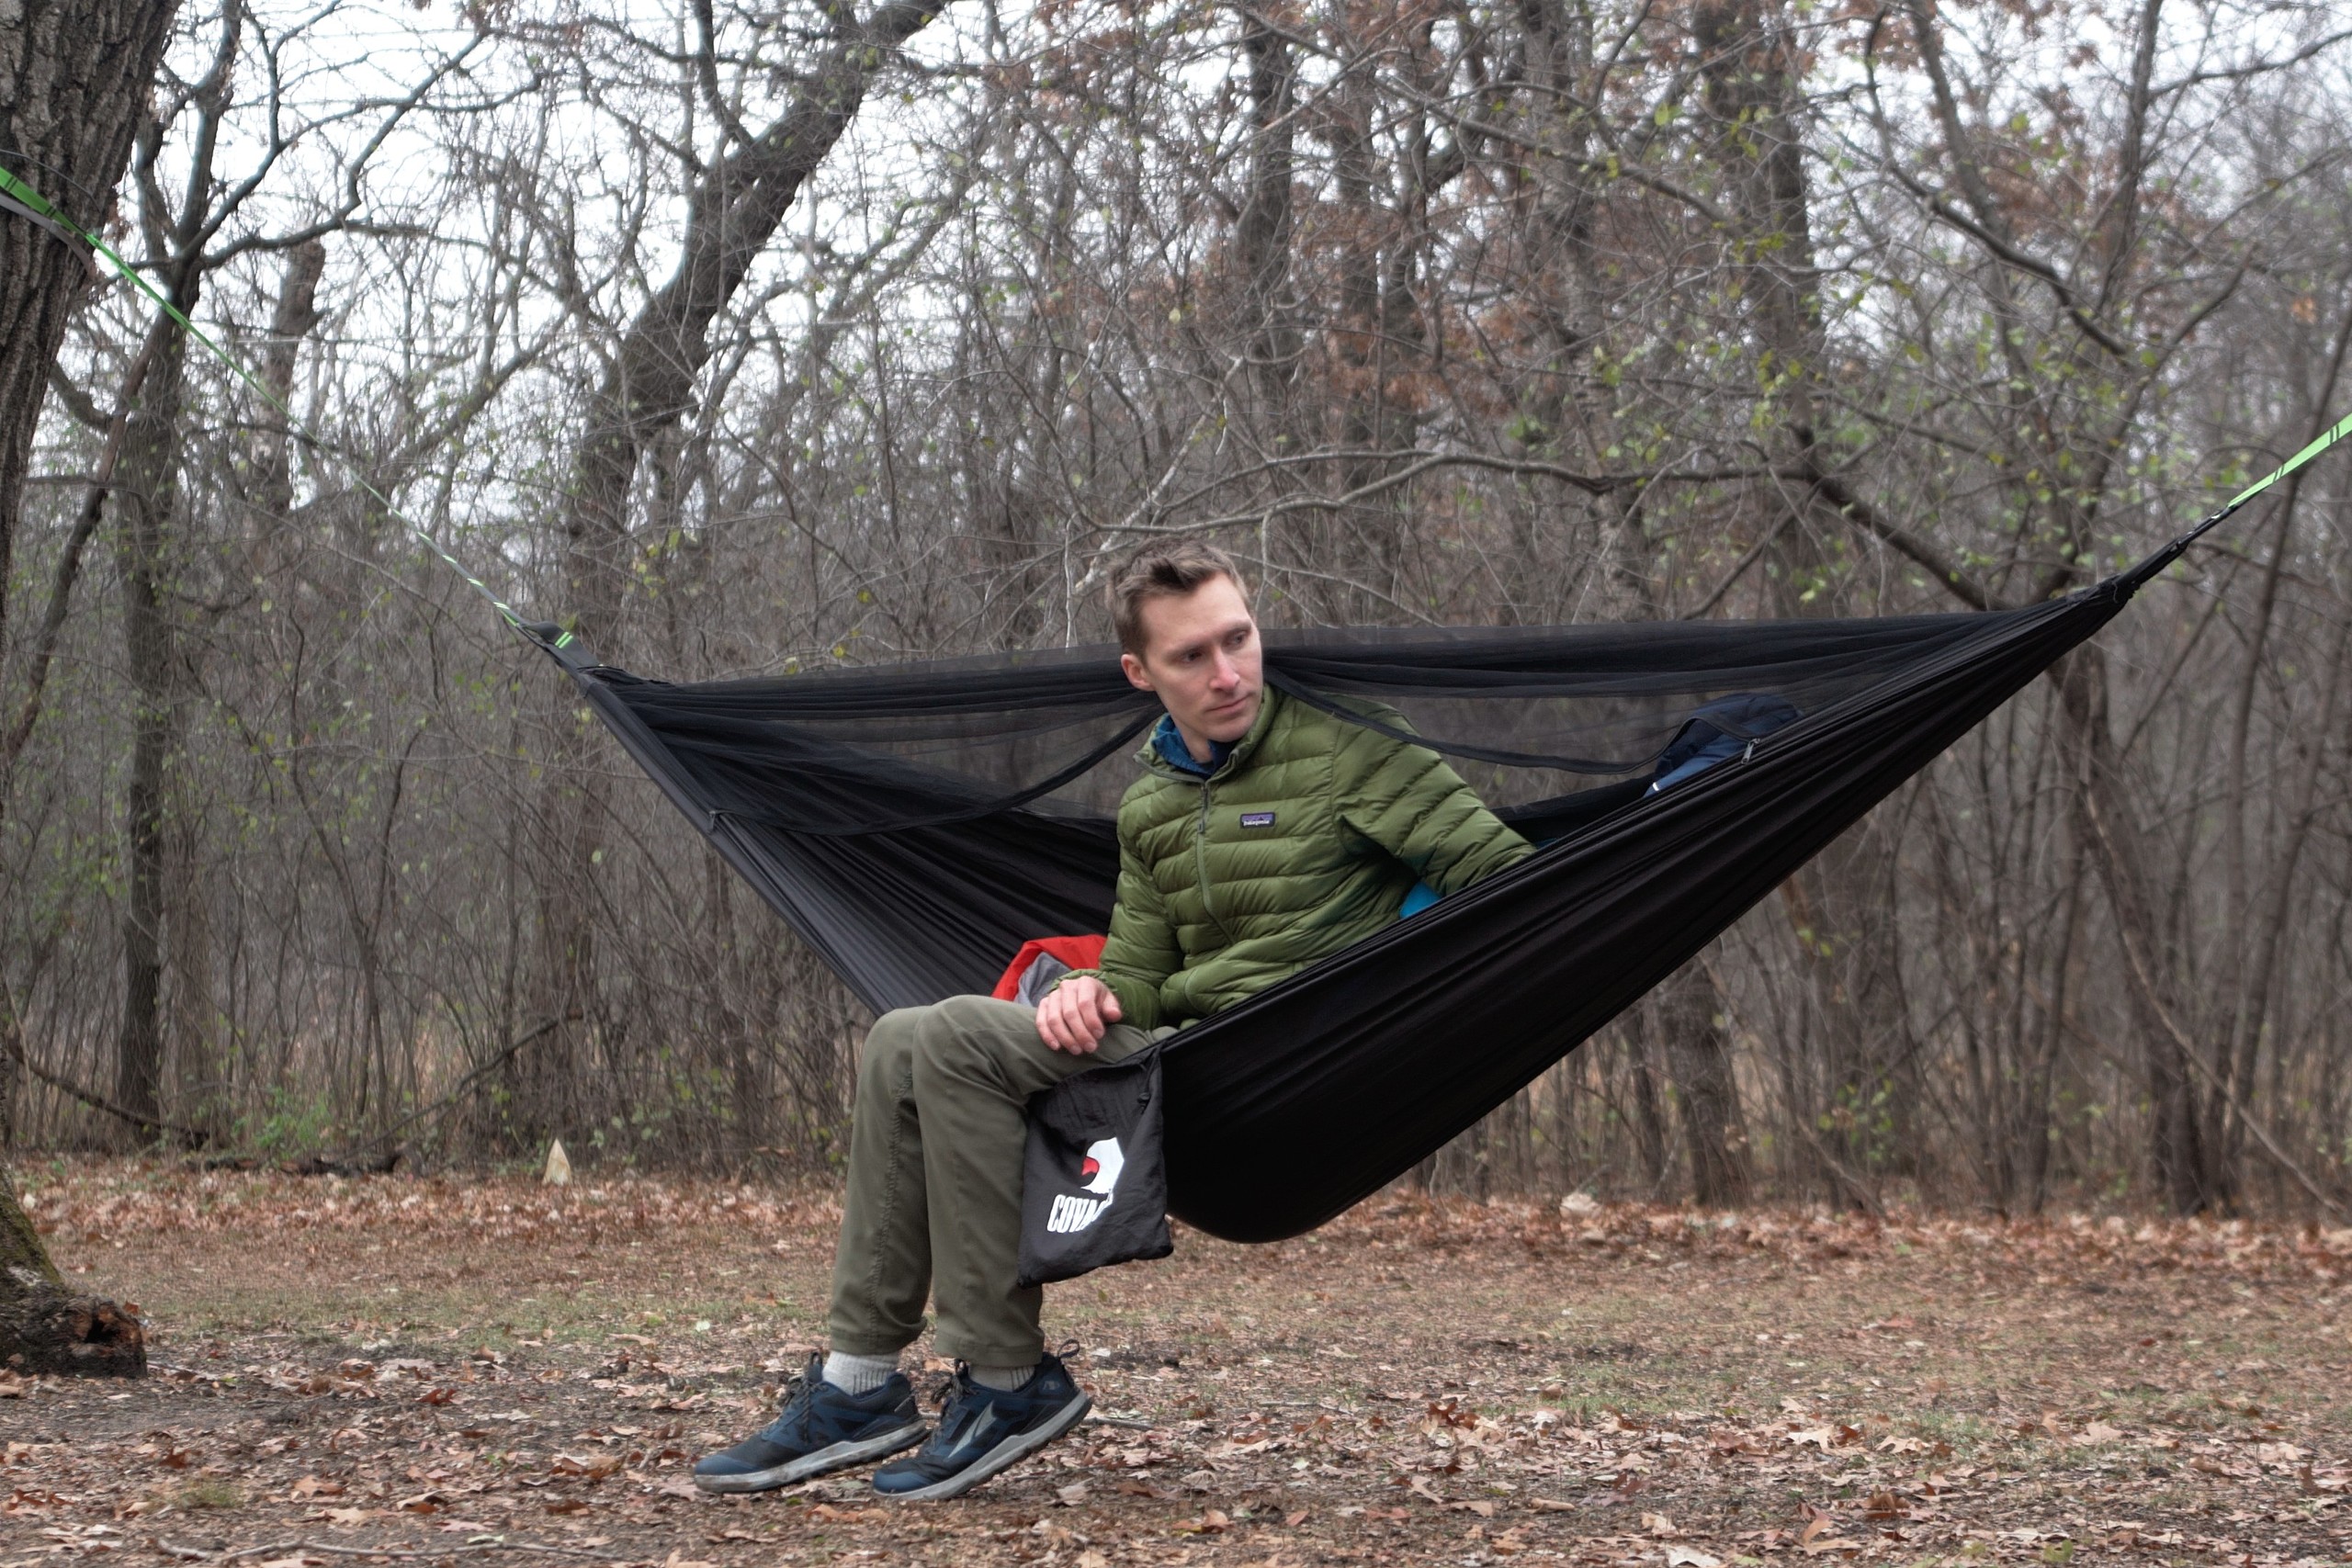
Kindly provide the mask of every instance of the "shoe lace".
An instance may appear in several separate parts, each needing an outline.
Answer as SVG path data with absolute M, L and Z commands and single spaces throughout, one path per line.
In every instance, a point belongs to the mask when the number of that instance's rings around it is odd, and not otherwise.
M 958 1359 L 952 1373 L 941 1381 L 932 1392 L 939 1403 L 940 1416 L 927 1446 L 944 1450 L 952 1450 L 975 1400 L 984 1391 L 970 1376 L 968 1363 Z
M 794 1374 L 787 1383 L 778 1415 L 768 1429 L 772 1431 L 790 1430 L 797 1423 L 805 1420 L 812 1409 L 821 1378 L 814 1360 L 800 1372 Z

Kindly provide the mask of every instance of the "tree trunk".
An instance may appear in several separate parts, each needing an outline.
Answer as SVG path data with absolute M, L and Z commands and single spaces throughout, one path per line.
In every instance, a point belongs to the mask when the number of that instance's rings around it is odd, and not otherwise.
M 1659 1197 L 1671 1162 L 1660 1081 L 1664 1075 L 1658 1066 L 1658 1021 L 1654 1005 L 1645 1009 L 1634 1027 L 1620 1032 L 1631 1064 L 1634 1107 L 1634 1128 L 1637 1153 L 1648 1188 L 1645 1197 L 1654 1201 Z
M 294 499 L 291 429 L 283 414 L 265 405 L 252 409 L 256 430 L 249 441 L 251 482 L 246 494 L 248 515 L 245 547 L 249 578 L 271 578 L 280 570 L 279 552 L 289 528 Z M 280 402 L 292 407 L 300 347 L 322 320 L 316 299 L 327 257 L 324 242 L 313 240 L 289 252 L 260 368 L 260 378 Z
M 0 25 L 0 158 L 85 228 L 95 229 L 106 220 L 107 197 L 125 172 L 138 106 L 155 73 L 176 7 L 175 0 L 13 0 Z M 11 581 L 14 540 L 47 379 L 75 302 L 94 274 L 82 248 L 13 213 L 0 212 L 0 584 Z M 0 604 L 0 632 L 5 632 L 5 604 Z
M 1238 256 L 1247 281 L 1243 301 L 1254 387 L 1271 431 L 1277 435 L 1286 431 L 1290 392 L 1298 372 L 1299 340 L 1293 293 L 1295 67 L 1287 40 L 1260 11 L 1245 6 L 1241 10 L 1243 50 L 1248 62 L 1250 135 L 1247 197 L 1235 228 Z
M 1353 455 L 1335 466 L 1335 483 L 1341 492 L 1354 491 L 1381 478 L 1393 465 L 1373 455 L 1386 447 L 1395 423 L 1383 389 L 1394 371 L 1393 344 L 1384 334 L 1384 251 L 1403 243 L 1396 217 L 1378 199 L 1383 185 L 1374 95 L 1360 70 L 1351 70 L 1330 89 L 1329 126 L 1338 236 L 1331 321 L 1326 330 L 1335 419 L 1327 437 Z M 1340 580 L 1294 591 L 1336 625 L 1376 624 L 1385 609 L 1380 593 L 1399 554 L 1394 495 L 1321 514 L 1299 531 L 1291 554 L 1300 566 L 1318 566 Z
M 1760 354 L 1758 368 L 1771 416 L 1793 458 L 1815 466 L 1821 378 L 1826 350 L 1801 137 L 1805 108 L 1796 32 L 1776 0 L 1709 0 L 1692 14 L 1716 148 L 1736 222 L 1736 262 Z M 1901 1152 L 1904 1142 L 1880 1123 L 1882 1104 L 1904 1116 L 1909 1099 L 1889 1083 L 1888 1044 L 1899 1032 L 1892 886 L 1875 872 L 1881 857 L 1849 840 L 1796 873 L 1781 889 L 1794 929 L 1798 963 L 1816 998 L 1825 1101 L 1799 1112 L 1826 1116 L 1833 1158 L 1825 1162 L 1824 1178 L 1841 1202 L 1868 1201 L 1868 1194 L 1850 1190 L 1856 1175 Z M 1758 530 L 1777 529 L 1776 614 L 1791 616 L 1835 613 L 1837 563 L 1805 523 L 1806 499 L 1797 499 L 1798 526 L 1779 527 L 1789 503 L 1776 490 L 1766 496 Z
M 141 1376 L 145 1371 L 143 1327 L 135 1307 L 73 1293 L 65 1286 L 15 1193 L 5 1168 L 0 1168 L 0 1369 L 21 1374 L 46 1373 L 100 1376 Z
M 1730 1033 L 1722 1018 L 1720 995 L 1701 960 L 1693 960 L 1658 988 L 1653 1005 L 1670 1075 L 1676 1086 L 1685 1145 L 1691 1164 L 1693 1200 L 1703 1207 L 1734 1207 L 1747 1201 L 1753 1186 L 1744 1120 L 1733 1067 Z
M 2084 753 L 2072 803 L 2079 839 L 2089 847 L 2114 915 L 2134 1031 L 2143 1043 L 2150 1107 L 2148 1129 L 2151 1163 L 2156 1185 L 2176 1213 L 2196 1213 L 2225 1203 L 2232 1196 L 2218 1181 L 2201 1134 L 2202 1096 L 2179 1035 L 2187 1010 L 2176 946 L 2163 916 L 2154 874 L 2147 863 L 2149 840 L 2129 811 L 2109 720 L 2103 652 L 2094 643 L 2069 653 L 2053 672 L 2064 713 L 2079 736 Z
M 798 191 L 847 127 L 875 78 L 896 58 L 898 48 L 935 17 L 944 0 L 889 0 L 862 22 L 847 22 L 783 114 L 761 133 L 707 163 L 689 192 L 687 226 L 676 271 L 648 300 L 628 329 L 589 407 L 562 505 L 566 599 L 575 634 L 607 660 L 622 656 L 621 620 L 631 576 L 630 495 L 644 454 L 692 408 L 695 380 L 711 355 L 710 331 L 795 202 Z M 514 1083 L 526 1141 L 561 1128 L 582 1103 L 584 1072 L 582 1030 L 592 1012 L 594 962 L 593 867 L 602 858 L 606 773 L 586 764 L 598 730 L 567 694 L 556 706 L 557 739 L 537 853 L 542 867 L 533 990 L 535 1013 L 562 1021 L 548 1049 L 531 1054 Z
M 134 705 L 131 759 L 125 791 L 125 829 L 129 874 L 123 926 L 124 1005 L 119 1028 L 115 1100 L 127 1111 L 153 1123 L 160 1120 L 165 1043 L 164 994 L 169 777 L 179 728 L 175 641 L 172 625 L 171 541 L 180 458 L 178 436 L 186 337 L 171 328 L 127 434 L 120 481 L 115 492 L 126 666 Z

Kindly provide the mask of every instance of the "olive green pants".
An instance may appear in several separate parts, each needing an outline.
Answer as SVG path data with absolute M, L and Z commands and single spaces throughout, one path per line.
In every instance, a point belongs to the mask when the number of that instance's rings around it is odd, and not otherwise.
M 921 1335 L 926 1296 L 936 1300 L 938 1354 L 984 1366 L 1031 1365 L 1042 1352 L 1041 1290 L 1016 1285 L 1027 1099 L 1087 1066 L 1124 1058 L 1155 1036 L 1126 1025 L 1113 1025 L 1092 1055 L 1074 1055 L 1047 1047 L 1037 1032 L 1033 1007 L 968 995 L 886 1014 L 868 1032 L 859 1066 L 843 1220 L 838 1244 L 829 1326 L 833 1351 L 862 1356 L 893 1356 Z

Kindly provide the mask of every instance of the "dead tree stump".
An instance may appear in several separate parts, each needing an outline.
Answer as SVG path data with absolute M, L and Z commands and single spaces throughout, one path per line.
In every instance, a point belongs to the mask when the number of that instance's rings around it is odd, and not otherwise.
M 136 1377 L 146 1371 L 143 1325 L 134 1306 L 74 1292 L 65 1286 L 4 1172 L 0 1169 L 0 1369 L 20 1374 Z

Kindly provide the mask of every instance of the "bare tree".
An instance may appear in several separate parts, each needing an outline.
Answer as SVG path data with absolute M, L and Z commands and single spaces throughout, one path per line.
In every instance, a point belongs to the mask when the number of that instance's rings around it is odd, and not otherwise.
M 711 324 L 739 290 L 816 168 L 838 141 L 877 76 L 894 62 L 899 48 L 937 15 L 940 0 L 894 0 L 865 17 L 832 15 L 794 93 L 779 113 L 757 131 L 741 122 L 720 85 L 717 29 L 708 6 L 697 12 L 694 87 L 720 133 L 717 151 L 690 166 L 687 222 L 675 270 L 619 333 L 605 375 L 588 406 L 561 503 L 565 593 L 573 632 L 609 658 L 619 655 L 633 562 L 630 498 L 641 460 L 690 412 L 695 382 L 709 359 Z M 544 808 L 545 852 L 552 875 L 540 894 L 535 1010 L 564 1021 L 553 1047 L 538 1055 L 530 1094 L 536 1113 L 560 1126 L 577 1111 L 566 1089 L 575 1080 L 578 1034 L 570 1022 L 586 1020 L 598 953 L 589 912 L 608 809 L 600 771 L 581 768 L 578 732 L 559 759 L 558 782 Z

